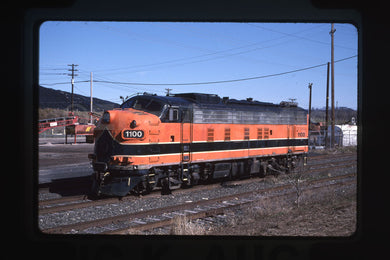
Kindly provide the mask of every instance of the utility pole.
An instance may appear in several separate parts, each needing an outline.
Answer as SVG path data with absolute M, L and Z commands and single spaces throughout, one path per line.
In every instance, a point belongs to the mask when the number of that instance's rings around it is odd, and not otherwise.
M 329 118 L 328 118 L 329 96 L 329 70 L 330 64 L 328 61 L 327 66 L 327 75 L 326 92 L 326 120 L 325 126 L 326 124 L 325 137 L 325 147 L 327 148 L 329 146 L 328 141 L 328 124 Z
M 309 83 L 309 86 L 308 87 L 310 91 L 309 98 L 309 130 L 310 128 L 311 112 L 311 107 L 312 91 L 312 87 L 313 83 Z
M 90 72 L 90 114 L 91 112 L 90 117 L 90 121 L 91 125 L 93 123 L 93 119 L 92 115 L 93 111 L 93 95 L 92 91 L 93 85 L 93 74 L 94 73 Z
M 331 39 L 331 65 L 332 63 L 331 70 L 331 96 L 332 116 L 331 139 L 331 148 L 334 148 L 335 144 L 335 120 L 334 93 L 334 34 L 336 30 L 334 29 L 334 25 L 332 22 L 331 27 L 331 32 L 330 30 Z
M 67 69 L 73 73 L 67 75 L 72 77 L 71 80 L 71 87 L 72 85 L 71 92 L 71 111 L 73 115 L 74 98 L 74 77 L 79 75 L 74 73 L 74 72 L 79 70 L 76 70 L 75 67 L 79 65 L 73 64 L 68 65 L 70 64 L 67 65 L 72 67 L 72 69 Z
M 170 96 L 170 91 L 173 90 L 169 88 L 165 88 L 165 89 L 167 92 L 166 96 Z
M 292 103 L 296 103 L 294 102 L 298 99 L 296 98 L 288 98 Z

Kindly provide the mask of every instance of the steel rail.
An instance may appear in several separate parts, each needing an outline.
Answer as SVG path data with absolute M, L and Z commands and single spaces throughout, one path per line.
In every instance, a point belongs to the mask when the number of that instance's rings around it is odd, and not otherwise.
M 269 200 L 283 196 L 294 196 L 297 192 L 294 190 L 281 194 L 277 194 L 266 197 L 259 198 L 252 200 L 241 202 L 238 204 L 230 205 L 232 204 L 225 204 L 221 203 L 221 207 L 209 209 L 194 213 L 189 213 L 185 214 L 186 220 L 191 221 L 208 217 L 212 217 L 218 215 L 223 214 L 227 211 L 241 208 L 249 204 L 253 204 L 261 200 Z M 100 234 L 121 234 L 119 235 L 127 234 L 131 234 L 132 231 L 146 231 L 167 226 L 172 225 L 172 219 L 164 219 L 166 220 L 156 221 L 152 222 L 129 227 L 106 231 Z M 352 184 L 357 183 L 353 180 L 353 181 L 332 183 L 326 186 L 323 186 L 307 188 L 302 189 L 302 192 L 316 190 L 325 188 L 329 188 L 329 186 L 337 186 L 347 184 Z
M 84 230 L 90 227 L 103 226 L 116 223 L 128 221 L 130 219 L 135 219 L 144 218 L 148 216 L 152 216 L 161 215 L 162 212 L 171 212 L 181 210 L 192 209 L 196 207 L 202 206 L 220 201 L 224 201 L 239 198 L 247 197 L 253 194 L 264 194 L 281 190 L 294 188 L 294 183 L 289 183 L 287 184 L 279 185 L 275 187 L 266 188 L 261 190 L 229 195 L 207 200 L 192 202 L 184 204 L 175 205 L 162 208 L 158 208 L 140 212 L 119 215 L 107 218 L 99 219 L 55 227 L 41 230 L 45 233 L 64 233 L 68 232 L 72 230 Z M 357 174 L 348 174 L 312 180 L 303 181 L 301 184 L 308 185 L 318 183 L 331 181 L 355 176 Z
M 86 195 L 79 196 L 74 196 L 45 200 L 39 202 L 39 213 L 40 215 L 82 208 L 93 206 L 105 205 L 106 204 L 118 202 L 119 198 L 106 198 L 98 200 L 86 200 Z M 350 160 L 348 161 L 343 161 L 333 162 L 332 165 L 325 168 L 313 169 L 306 169 L 302 172 L 305 174 L 328 171 L 334 169 L 343 168 L 356 165 L 356 161 Z M 200 190 L 207 190 L 215 188 L 221 185 L 218 183 L 214 184 L 199 185 L 194 187 L 190 189 L 183 189 L 172 191 L 178 194 L 197 191 Z M 248 179 L 228 181 L 223 184 L 228 185 L 232 183 L 244 184 L 249 182 L 253 182 L 253 178 Z M 134 200 L 137 199 L 133 196 L 127 196 L 119 199 L 125 201 Z M 327 165 L 329 163 L 321 163 L 323 164 L 309 165 L 305 167 L 310 167 Z M 338 163 L 352 162 L 353 163 L 342 164 Z M 264 181 L 264 177 L 263 179 L 258 179 L 258 181 Z M 149 194 L 148 197 L 155 195 L 156 194 Z M 80 202 L 72 203 L 75 201 L 79 201 Z M 64 203 L 68 203 L 64 205 Z

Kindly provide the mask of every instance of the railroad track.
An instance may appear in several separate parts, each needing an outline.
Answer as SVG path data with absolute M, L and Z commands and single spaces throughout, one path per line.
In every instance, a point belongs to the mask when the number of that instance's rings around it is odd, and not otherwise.
M 353 154 L 349 154 L 331 155 L 322 155 L 318 156 L 308 157 L 307 162 L 307 166 L 316 165 L 325 165 L 328 163 L 335 163 L 345 161 L 350 161 L 357 160 L 357 156 L 354 152 Z
M 285 184 L 267 188 L 256 191 L 245 192 L 237 194 L 233 194 L 216 198 L 192 202 L 144 211 L 137 212 L 129 214 L 117 215 L 111 217 L 51 228 L 42 231 L 46 233 L 91 233 L 114 234 L 125 234 L 136 231 L 140 232 L 171 225 L 173 219 L 177 216 L 185 216 L 189 220 L 199 219 L 222 214 L 229 210 L 235 209 L 263 200 L 271 199 L 282 196 L 294 196 L 296 189 L 294 182 Z M 342 175 L 312 180 L 302 181 L 300 185 L 303 192 L 310 190 L 311 191 L 325 188 L 328 189 L 333 186 L 339 186 L 352 185 L 356 184 L 356 173 Z
M 58 198 L 43 200 L 39 201 L 39 215 L 70 210 L 73 210 L 87 207 L 104 205 L 110 203 L 118 203 L 119 199 L 117 198 L 103 198 L 99 200 L 89 200 L 87 195 L 78 195 L 74 196 L 67 196 Z M 304 170 L 304 174 L 325 172 L 337 169 L 350 167 L 356 165 L 356 157 L 350 155 L 342 157 L 343 160 L 336 161 L 331 163 L 327 162 L 322 163 L 318 163 L 318 160 L 308 160 L 308 163 Z M 210 189 L 214 189 L 220 186 L 220 183 L 213 184 L 199 185 L 189 189 L 172 190 L 174 194 L 178 194 Z M 265 178 L 258 178 L 254 177 L 249 179 L 229 181 L 225 182 L 224 185 L 237 185 L 255 181 L 260 182 L 265 180 Z M 127 196 L 120 199 L 123 201 L 132 201 L 138 198 L 134 196 Z M 159 197 L 159 189 L 146 196 L 151 197 Z
M 209 218 L 223 213 L 227 210 L 241 207 L 249 203 L 254 203 L 254 200 L 263 195 L 268 193 L 267 197 L 271 198 L 270 192 L 277 193 L 273 196 L 279 196 L 276 191 L 285 189 L 284 194 L 290 196 L 294 196 L 293 184 L 290 184 L 262 189 L 255 192 L 250 192 L 230 195 L 226 197 L 222 197 L 194 202 L 187 202 L 183 204 L 132 213 L 126 214 L 117 214 L 111 217 L 104 217 L 88 221 L 81 221 L 73 224 L 58 226 L 58 223 L 53 227 L 47 228 L 43 228 L 43 232 L 52 233 L 105 233 L 124 234 L 134 232 L 146 232 L 152 229 L 171 225 L 173 219 L 177 216 L 185 216 L 189 220 Z M 56 214 L 63 212 L 69 212 L 84 208 L 95 208 L 96 211 L 101 206 L 109 204 L 121 204 L 122 202 L 137 202 L 140 198 L 133 196 L 128 196 L 119 201 L 118 198 L 107 198 L 94 201 L 86 199 L 86 196 L 72 196 L 43 201 L 39 202 L 39 215 Z M 305 171 L 307 173 L 318 173 L 322 172 L 326 173 L 338 169 L 356 166 L 356 157 L 346 156 L 343 160 L 335 161 L 331 163 L 325 163 L 321 161 L 309 161 Z M 330 186 L 337 185 L 342 185 L 342 178 L 351 178 L 355 174 L 351 174 L 313 180 L 305 181 L 306 184 L 313 184 L 317 182 L 328 182 Z M 190 189 L 181 189 L 173 192 L 174 195 L 187 194 L 196 191 L 215 189 L 222 184 L 218 184 L 200 185 Z M 245 183 L 264 182 L 270 178 L 253 178 L 236 181 L 225 182 L 225 186 L 244 185 Z M 144 199 L 154 197 L 158 198 L 162 196 L 155 192 L 145 197 Z M 357 180 L 353 179 L 349 184 L 355 184 Z M 287 175 L 281 178 L 288 178 L 293 175 Z M 330 182 L 335 180 L 341 180 L 332 184 Z M 257 194 L 254 198 L 250 198 L 253 194 Z
M 269 200 L 282 196 L 294 196 L 296 192 L 293 184 L 287 184 L 262 190 L 258 192 L 250 192 L 226 196 L 221 198 L 217 198 L 209 201 L 205 201 L 194 203 L 194 205 L 185 205 L 187 209 L 179 207 L 175 210 L 170 212 L 164 209 L 159 211 L 164 213 L 166 219 L 158 219 L 161 215 L 151 215 L 155 212 L 150 212 L 144 213 L 147 217 L 142 218 L 139 216 L 137 221 L 131 221 L 132 226 L 103 232 L 103 234 L 128 234 L 129 232 L 140 231 L 149 231 L 156 228 L 160 228 L 171 225 L 175 216 L 185 216 L 187 220 L 192 221 L 198 219 L 213 217 L 224 214 L 228 211 L 241 208 L 260 201 Z M 356 181 L 350 180 L 350 176 L 354 178 L 355 174 L 349 174 L 347 175 L 334 177 L 323 180 L 317 180 L 306 183 L 308 186 L 327 182 L 338 181 L 327 185 L 327 189 L 331 185 L 340 185 L 353 183 Z M 311 187 L 305 187 L 302 191 L 315 190 L 325 187 L 323 186 L 315 186 Z
M 82 177 L 68 178 L 56 180 L 50 183 L 43 183 L 38 185 L 40 193 L 50 193 L 54 188 L 54 190 L 62 188 L 62 190 L 68 190 L 69 194 L 74 190 L 81 189 L 85 189 L 90 183 L 90 176 L 84 176 Z M 344 154 L 337 154 L 309 156 L 308 159 L 308 165 L 312 164 L 317 164 L 317 161 L 333 161 L 335 158 L 336 160 L 355 159 L 356 161 L 356 153 L 348 153 Z

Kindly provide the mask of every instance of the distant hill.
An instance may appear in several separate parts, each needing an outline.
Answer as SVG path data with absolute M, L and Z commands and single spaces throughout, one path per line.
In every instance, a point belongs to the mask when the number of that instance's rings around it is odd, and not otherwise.
M 335 112 L 336 124 L 342 124 L 350 122 L 352 117 L 354 117 L 356 121 L 358 121 L 357 112 L 357 111 L 350 108 L 344 107 L 337 107 L 339 108 L 335 108 Z M 326 112 L 325 108 L 320 109 L 316 108 L 313 108 L 311 117 L 313 122 L 324 122 L 326 117 Z M 329 107 L 328 115 L 330 121 L 331 115 L 331 108 Z
M 40 86 L 39 89 L 39 108 L 52 108 L 64 110 L 70 110 L 71 104 L 71 93 L 67 92 L 44 87 Z M 77 94 L 74 94 L 74 110 L 83 111 L 90 111 L 90 97 L 85 96 Z M 112 102 L 96 98 L 93 98 L 93 108 L 94 112 L 101 112 L 105 110 L 109 110 L 120 106 L 119 104 Z

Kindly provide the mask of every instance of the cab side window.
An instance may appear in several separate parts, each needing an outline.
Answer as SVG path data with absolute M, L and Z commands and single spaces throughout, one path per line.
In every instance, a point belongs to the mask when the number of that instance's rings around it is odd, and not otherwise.
M 173 122 L 178 122 L 179 120 L 179 110 L 176 108 L 170 108 L 168 112 L 168 121 Z
M 137 99 L 130 99 L 128 100 L 120 106 L 122 107 L 120 108 L 132 108 L 133 105 L 136 100 Z

